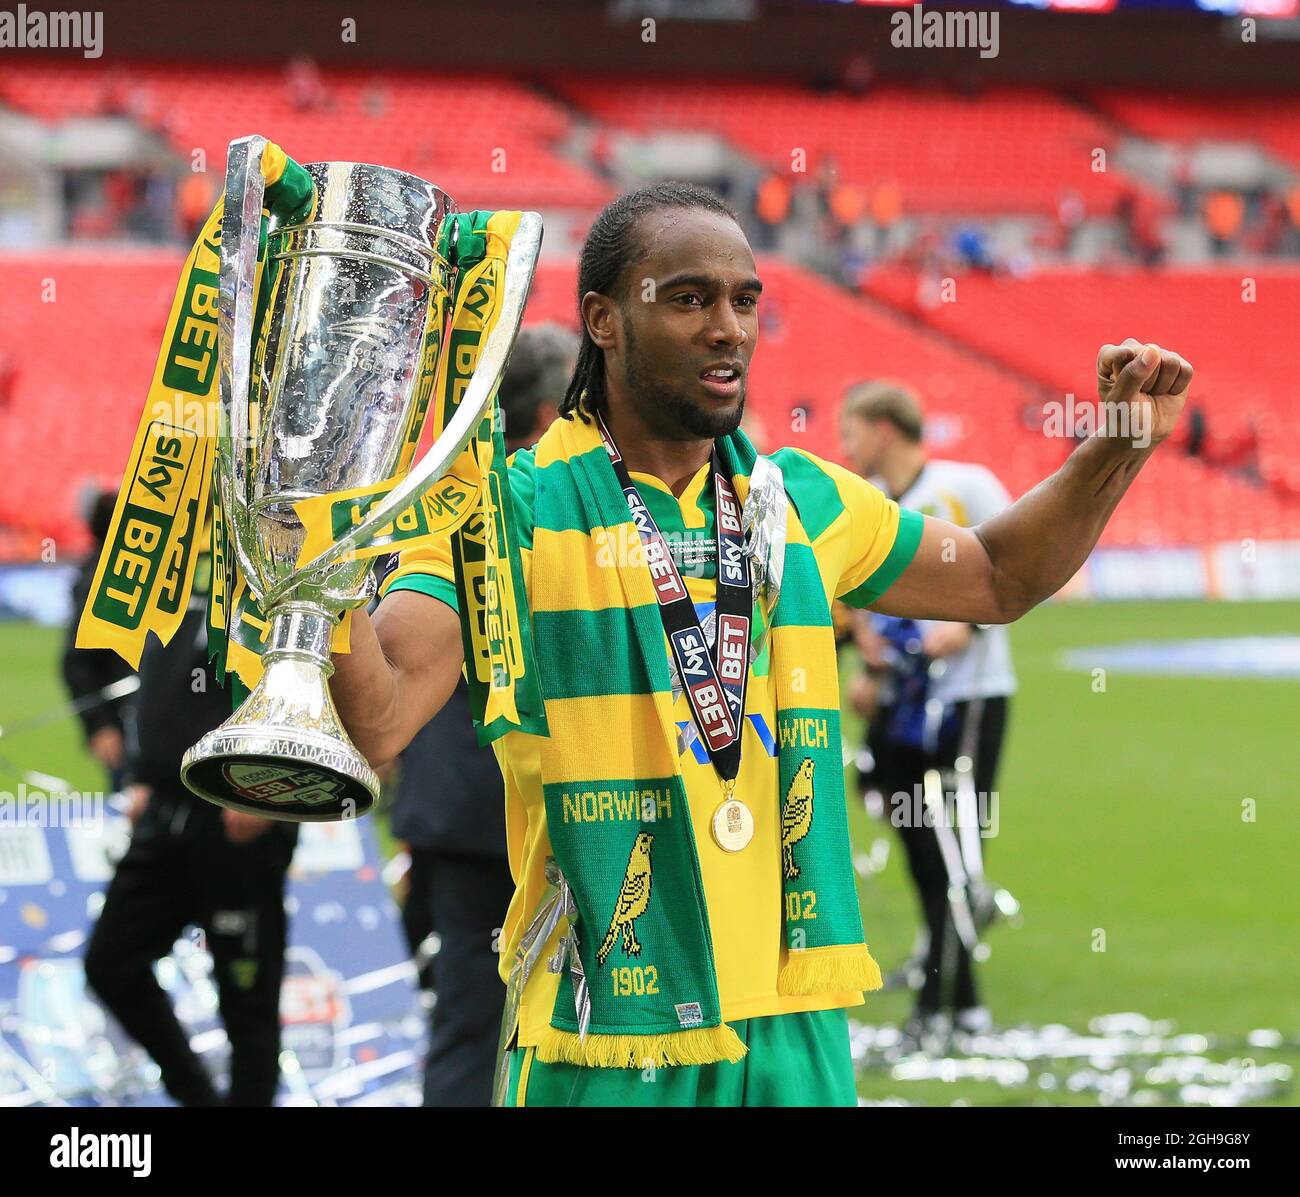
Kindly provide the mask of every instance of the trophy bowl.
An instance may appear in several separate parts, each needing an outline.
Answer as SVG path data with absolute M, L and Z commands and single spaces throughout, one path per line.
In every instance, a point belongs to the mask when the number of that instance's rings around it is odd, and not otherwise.
M 261 679 L 233 715 L 185 754 L 180 777 L 193 792 L 224 807 L 292 821 L 333 821 L 365 813 L 379 793 L 378 778 L 346 734 L 329 693 L 331 643 L 342 613 L 374 596 L 372 560 L 349 559 L 348 552 L 441 478 L 472 437 L 495 392 L 518 327 L 540 244 L 540 218 L 526 213 L 507 259 L 502 316 L 488 336 L 473 378 L 455 415 L 419 464 L 410 469 L 437 378 L 454 267 L 438 251 L 445 221 L 456 211 L 450 197 L 430 183 L 404 172 L 366 164 L 339 162 L 308 164 L 317 200 L 308 218 L 279 227 L 273 215 L 266 232 L 261 304 L 256 284 L 263 209 L 262 137 L 232 141 L 228 158 L 220 257 L 218 340 L 221 372 L 220 422 L 215 470 L 231 553 L 266 622 Z M 310 562 L 299 565 L 305 530 L 294 508 L 299 501 L 392 480 L 401 480 L 358 524 Z

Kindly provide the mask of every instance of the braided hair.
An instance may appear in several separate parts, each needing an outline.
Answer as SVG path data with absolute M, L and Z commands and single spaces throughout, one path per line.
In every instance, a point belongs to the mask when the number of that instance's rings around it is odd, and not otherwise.
M 621 287 L 624 270 L 643 252 L 635 231 L 640 218 L 657 210 L 679 208 L 694 208 L 712 212 L 740 223 L 735 211 L 714 192 L 694 184 L 668 181 L 646 186 L 618 197 L 601 211 L 584 240 L 579 262 L 577 293 L 581 339 L 575 370 L 557 412 L 566 419 L 575 413 L 583 422 L 606 405 L 604 351 L 593 342 L 581 312 L 582 297 L 590 291 L 613 297 Z

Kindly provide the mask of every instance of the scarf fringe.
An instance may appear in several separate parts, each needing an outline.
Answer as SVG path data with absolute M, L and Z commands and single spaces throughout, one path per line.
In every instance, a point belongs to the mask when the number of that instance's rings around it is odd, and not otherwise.
M 736 1063 L 746 1055 L 747 1048 L 730 1026 L 724 1024 L 711 1028 L 692 1028 L 674 1032 L 645 1035 L 627 1034 L 588 1034 L 583 1040 L 578 1034 L 548 1027 L 538 1042 L 536 1056 L 543 1063 L 565 1063 L 588 1067 L 642 1069 L 648 1067 L 687 1066 L 724 1062 Z
M 871 991 L 883 988 L 883 980 L 879 966 L 864 944 L 789 951 L 787 963 L 782 967 L 778 981 L 778 992 L 784 995 L 809 995 L 858 991 Z

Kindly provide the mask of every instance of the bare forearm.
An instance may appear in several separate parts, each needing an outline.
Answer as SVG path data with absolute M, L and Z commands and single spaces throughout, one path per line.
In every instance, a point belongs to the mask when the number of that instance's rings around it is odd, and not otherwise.
M 1131 439 L 1097 434 L 1077 448 L 1059 470 L 1005 510 L 971 530 L 928 515 L 913 560 L 871 609 L 890 615 L 978 623 L 1009 623 L 1060 589 L 1084 563 L 1116 507 L 1156 445 L 1169 436 L 1185 404 L 1193 368 L 1179 354 L 1129 339 L 1121 345 L 1103 345 L 1098 357 L 1098 394 L 1104 405 L 1127 417 L 1126 426 L 1138 433 Z
M 343 723 L 358 750 L 374 764 L 384 764 L 392 757 L 386 741 L 395 723 L 397 688 L 395 672 L 383 652 L 370 617 L 364 609 L 353 612 L 350 634 L 350 652 L 331 655 L 335 670 L 330 682 L 331 693 Z
M 1094 436 L 1076 448 L 1061 468 L 1004 511 L 973 529 L 987 552 L 992 571 L 991 585 L 1006 622 L 1013 620 L 1061 589 L 1085 562 L 1119 502 L 1152 452 L 1152 446 L 1137 448 L 1114 438 Z
M 359 750 L 379 769 L 394 759 L 445 703 L 459 680 L 463 657 L 459 618 L 453 609 L 438 600 L 419 593 L 404 591 L 388 595 L 371 618 L 361 611 L 355 613 L 349 653 L 334 655 L 336 671 L 330 686 L 342 719 Z

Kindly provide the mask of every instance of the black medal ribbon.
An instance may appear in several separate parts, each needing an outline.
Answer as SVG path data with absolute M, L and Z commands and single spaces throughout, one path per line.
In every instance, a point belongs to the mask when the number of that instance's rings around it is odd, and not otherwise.
M 695 723 L 710 759 L 724 783 L 734 783 L 740 764 L 744 706 L 749 669 L 753 584 L 749 558 L 745 551 L 740 505 L 730 478 L 724 474 L 715 445 L 710 460 L 715 498 L 715 530 L 717 545 L 716 633 L 712 653 L 670 548 L 637 490 L 602 419 L 600 432 L 643 546 L 661 617 Z

